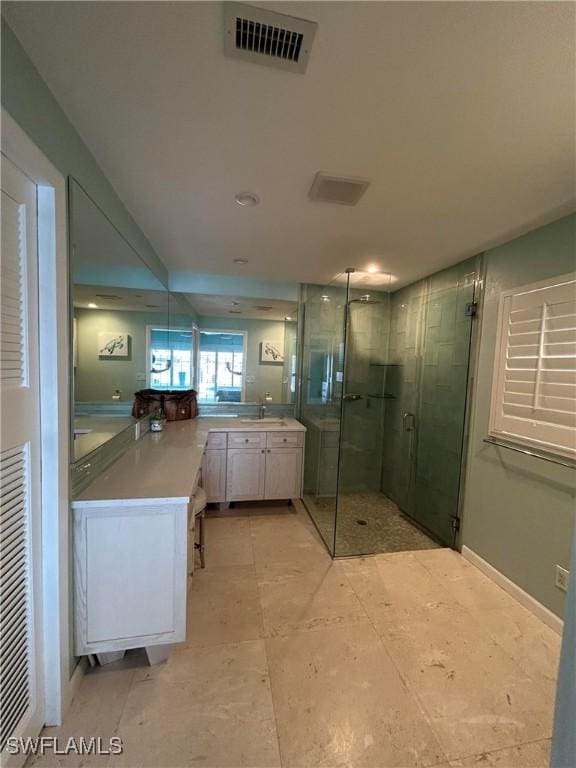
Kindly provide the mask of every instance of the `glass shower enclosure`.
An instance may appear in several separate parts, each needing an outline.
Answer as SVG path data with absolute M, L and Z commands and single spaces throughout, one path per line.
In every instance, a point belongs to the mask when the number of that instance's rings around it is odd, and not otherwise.
M 393 293 L 372 287 L 370 276 L 354 271 L 341 276 L 329 286 L 306 286 L 303 300 L 302 381 L 300 396 L 300 418 L 307 428 L 304 479 L 304 502 L 330 553 L 335 557 L 419 549 L 454 545 L 456 531 L 466 411 L 472 320 L 477 279 L 476 260 L 471 260 Z

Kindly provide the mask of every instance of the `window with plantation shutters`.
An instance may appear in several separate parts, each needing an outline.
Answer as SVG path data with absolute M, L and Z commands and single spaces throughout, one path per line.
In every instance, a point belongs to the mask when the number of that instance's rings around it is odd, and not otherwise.
M 576 458 L 576 272 L 549 281 L 503 292 L 500 299 L 499 322 L 492 394 L 490 432 L 494 436 L 540 448 L 544 451 Z

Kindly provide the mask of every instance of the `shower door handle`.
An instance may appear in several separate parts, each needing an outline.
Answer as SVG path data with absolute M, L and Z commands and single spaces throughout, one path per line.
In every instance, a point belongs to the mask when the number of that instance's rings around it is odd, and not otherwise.
M 408 412 L 404 412 L 402 416 L 403 422 L 403 427 L 404 431 L 408 432 L 412 432 L 415 430 L 416 418 L 414 413 Z
M 364 397 L 360 394 L 356 393 L 348 393 L 343 395 L 343 401 L 348 402 L 352 402 L 357 401 L 362 399 Z

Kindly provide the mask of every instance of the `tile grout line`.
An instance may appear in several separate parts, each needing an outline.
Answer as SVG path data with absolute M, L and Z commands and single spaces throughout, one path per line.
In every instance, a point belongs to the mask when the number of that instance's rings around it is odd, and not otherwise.
M 480 634 L 494 643 L 504 655 L 514 663 L 525 675 L 529 677 L 534 684 L 538 682 L 533 678 L 534 672 L 524 668 L 524 664 L 518 661 L 500 641 L 497 634 L 486 628 L 481 620 L 481 616 L 485 612 L 500 610 L 505 610 L 505 607 L 499 608 L 493 608 L 477 609 L 476 614 L 453 594 L 449 586 L 445 585 L 440 579 L 419 557 L 414 557 L 419 564 L 436 584 L 440 585 L 447 593 L 455 604 L 469 613 Z M 469 564 L 482 576 L 485 583 L 496 586 L 511 600 L 515 607 L 517 606 L 525 610 L 528 610 L 504 589 L 490 579 L 472 564 Z M 459 552 L 451 550 L 466 563 L 468 562 Z M 545 627 L 548 626 L 534 615 L 530 614 Z M 542 675 L 539 672 L 537 676 Z
M 539 739 L 523 742 L 525 741 L 491 750 L 485 750 L 478 752 L 457 757 L 449 758 L 447 762 L 466 760 L 487 755 L 492 755 L 496 754 L 520 747 L 528 746 L 551 741 L 551 737 Z M 546 766 L 542 766 L 542 768 L 549 768 Z M 434 768 L 434 766 L 430 766 L 429 768 Z
M 364 603 L 356 591 L 346 572 L 345 574 L 350 587 L 363 607 L 380 645 L 396 671 L 409 696 L 413 701 L 417 709 L 422 715 L 426 723 L 427 723 L 439 746 L 445 759 L 443 762 L 450 762 L 450 759 L 446 753 L 444 746 L 434 726 L 432 718 L 408 680 L 402 672 L 392 654 L 377 629 L 375 624 Z M 436 764 L 442 765 L 442 761 Z
M 409 692 L 428 723 L 445 755 L 444 747 L 434 726 L 434 722 L 417 693 L 403 674 L 395 660 L 385 641 L 378 632 L 376 626 L 366 609 L 369 620 L 382 646 Z M 414 557 L 414 553 L 409 553 L 429 575 L 433 581 L 446 591 L 452 602 L 458 606 L 467 613 L 482 632 L 486 639 L 492 640 L 508 659 L 516 663 L 514 657 L 509 654 L 504 647 L 497 642 L 491 633 L 484 629 L 471 610 L 456 598 L 454 594 L 441 582 L 439 578 L 422 563 L 418 557 Z M 543 742 L 550 739 L 552 735 L 529 742 L 519 742 L 493 750 L 488 750 L 470 755 L 454 757 L 446 756 L 448 762 L 465 759 L 480 754 L 488 754 L 518 747 L 526 744 Z M 349 580 L 350 586 L 356 595 L 359 601 L 363 604 L 360 597 Z M 518 667 L 524 672 L 523 666 Z M 349 578 L 347 573 L 345 578 Z
M 131 669 L 130 684 L 127 688 L 119 713 L 113 728 L 112 735 L 115 736 L 119 736 L 119 730 L 121 721 L 127 705 L 128 699 L 133 690 L 135 684 L 136 670 Z M 112 755 L 109 755 L 104 768 L 109 768 L 112 764 Z M 124 744 L 122 741 L 122 749 L 124 752 Z
M 279 761 L 279 767 L 283 768 L 283 761 L 278 724 L 278 717 L 276 709 L 268 651 L 266 639 L 266 628 L 264 622 L 264 614 L 259 580 L 257 575 L 256 560 L 254 549 L 253 527 L 252 516 L 249 516 L 249 531 L 252 556 L 256 578 L 256 585 L 258 597 L 258 603 L 263 633 L 262 641 L 265 654 L 267 672 L 274 722 Z

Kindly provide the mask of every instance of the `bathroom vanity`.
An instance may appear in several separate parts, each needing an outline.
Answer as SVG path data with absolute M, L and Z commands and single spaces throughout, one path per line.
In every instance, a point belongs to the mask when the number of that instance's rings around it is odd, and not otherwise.
M 301 497 L 305 427 L 294 419 L 238 419 L 205 417 L 188 421 L 168 423 L 161 433 L 149 433 L 136 442 L 123 456 L 90 484 L 73 503 L 75 576 L 75 650 L 78 655 L 96 654 L 145 647 L 151 662 L 165 658 L 172 644 L 186 640 L 186 603 L 188 578 L 194 569 L 194 535 L 193 500 L 198 487 L 203 484 L 209 500 L 225 505 L 238 500 L 292 499 Z
M 228 504 L 233 501 L 267 500 L 300 498 L 302 494 L 303 456 L 305 427 L 293 419 L 265 420 L 244 420 L 239 428 L 209 432 L 203 464 L 203 482 L 208 501 Z

